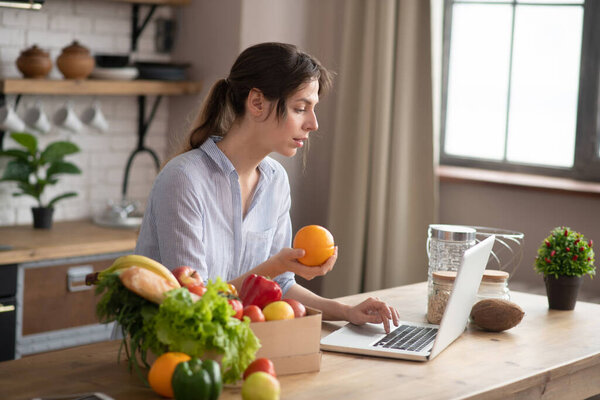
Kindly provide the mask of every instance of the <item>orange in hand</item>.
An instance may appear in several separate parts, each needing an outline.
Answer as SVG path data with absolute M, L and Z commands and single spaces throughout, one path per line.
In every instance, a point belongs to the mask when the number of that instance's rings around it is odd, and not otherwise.
M 294 238 L 293 245 L 294 248 L 300 248 L 305 250 L 305 255 L 297 260 L 306 266 L 317 266 L 321 265 L 330 257 L 334 254 L 335 245 L 333 235 L 325 228 L 318 225 L 309 225 L 300 229 L 296 234 Z
M 148 374 L 148 381 L 152 389 L 158 394 L 165 397 L 174 398 L 174 393 L 171 384 L 172 376 L 176 367 L 180 362 L 184 362 L 190 360 L 190 356 L 184 353 L 176 352 L 166 352 L 159 356 L 152 365 Z

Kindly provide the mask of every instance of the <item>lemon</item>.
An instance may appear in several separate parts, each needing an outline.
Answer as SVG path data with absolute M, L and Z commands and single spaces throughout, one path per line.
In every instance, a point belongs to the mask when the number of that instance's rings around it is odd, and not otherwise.
M 291 319 L 294 319 L 294 311 L 290 304 L 284 301 L 276 301 L 271 303 L 264 307 L 263 312 L 266 321 Z

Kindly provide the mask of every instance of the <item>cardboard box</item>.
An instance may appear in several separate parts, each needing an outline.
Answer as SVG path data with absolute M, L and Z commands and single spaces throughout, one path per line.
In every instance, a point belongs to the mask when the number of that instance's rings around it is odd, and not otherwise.
M 318 310 L 307 307 L 307 313 L 305 317 L 286 320 L 251 323 L 250 327 L 261 342 L 261 347 L 258 351 L 256 357 L 269 358 L 274 364 L 277 375 L 319 371 L 321 362 L 320 343 L 321 321 L 322 313 Z

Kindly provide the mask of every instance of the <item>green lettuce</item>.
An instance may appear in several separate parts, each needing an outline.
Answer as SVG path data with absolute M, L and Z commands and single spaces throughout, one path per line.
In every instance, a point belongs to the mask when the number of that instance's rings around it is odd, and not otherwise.
M 176 351 L 200 358 L 207 357 L 221 357 L 220 361 L 223 374 L 223 380 L 227 383 L 232 383 L 238 380 L 245 369 L 255 358 L 256 351 L 260 348 L 260 343 L 250 328 L 250 320 L 241 321 L 232 317 L 235 313 L 233 309 L 229 304 L 227 298 L 219 294 L 219 291 L 225 292 L 228 288 L 226 283 L 218 278 L 215 282 L 209 282 L 206 291 L 199 301 L 193 302 L 188 290 L 184 288 L 177 289 L 170 291 L 151 322 L 144 328 L 156 335 L 158 348 L 151 347 L 153 352 L 159 351 L 162 345 L 166 345 L 170 351 Z
M 157 356 L 167 351 L 183 352 L 193 357 L 206 358 L 220 358 L 224 383 L 233 383 L 240 379 L 245 368 L 255 359 L 255 355 L 260 346 L 259 340 L 250 328 L 248 319 L 241 321 L 232 317 L 235 313 L 225 297 L 218 292 L 227 292 L 227 284 L 220 279 L 208 282 L 206 292 L 198 301 L 194 302 L 188 290 L 184 288 L 175 289 L 168 292 L 163 303 L 159 306 L 138 296 L 124 287 L 115 273 L 107 276 L 101 280 L 96 290 L 97 295 L 103 293 L 97 307 L 97 313 L 103 323 L 115 321 L 121 326 L 124 337 L 120 351 L 124 348 L 127 354 L 130 368 L 135 369 L 141 377 L 139 358 L 146 367 L 150 367 L 145 359 L 149 350 Z

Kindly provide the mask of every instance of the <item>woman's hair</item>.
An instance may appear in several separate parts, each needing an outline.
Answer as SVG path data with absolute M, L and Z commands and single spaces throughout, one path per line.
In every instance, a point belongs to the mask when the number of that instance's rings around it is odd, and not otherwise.
M 201 146 L 210 135 L 224 136 L 231 126 L 236 117 L 242 117 L 245 112 L 245 103 L 251 89 L 259 89 L 268 101 L 276 101 L 277 118 L 282 118 L 286 117 L 286 100 L 299 89 L 301 85 L 317 79 L 319 84 L 319 95 L 325 92 L 330 88 L 332 81 L 332 74 L 315 58 L 297 49 L 295 45 L 271 42 L 259 44 L 249 47 L 240 54 L 232 67 L 228 77 L 220 80 L 215 83 L 208 94 L 194 123 L 188 138 L 179 154 Z

